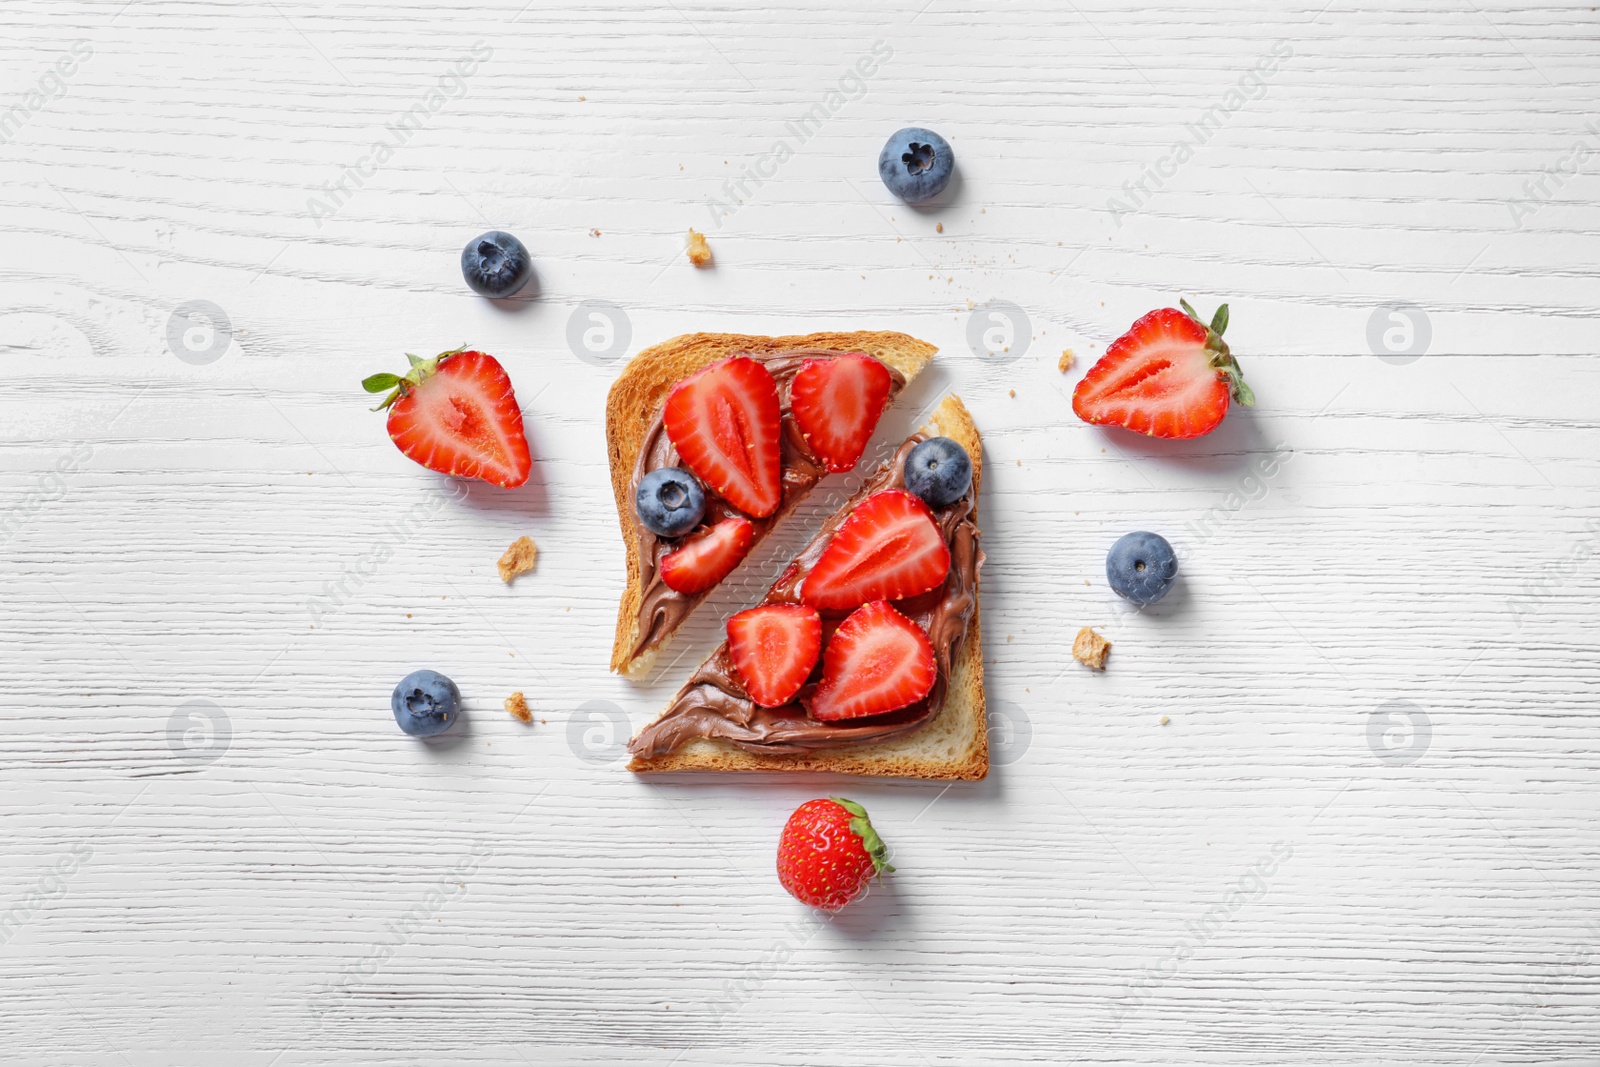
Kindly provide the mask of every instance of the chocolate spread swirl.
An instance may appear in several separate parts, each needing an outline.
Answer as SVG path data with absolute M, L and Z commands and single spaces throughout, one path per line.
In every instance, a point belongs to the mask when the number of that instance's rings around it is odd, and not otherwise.
M 778 708 L 762 708 L 750 700 L 732 667 L 725 641 L 688 681 L 662 716 L 643 730 L 628 747 L 632 755 L 647 759 L 668 753 L 695 738 L 719 738 L 754 754 L 786 755 L 886 741 L 911 734 L 933 719 L 942 707 L 956 655 L 976 607 L 979 573 L 984 560 L 972 492 L 933 514 L 951 552 L 951 567 L 944 585 L 921 596 L 896 602 L 895 607 L 925 630 L 934 650 L 939 673 L 928 697 L 904 709 L 866 719 L 826 723 L 810 719 L 805 711 L 820 678 L 821 662 L 793 702 Z M 763 603 L 800 603 L 799 589 L 845 517 L 866 497 L 887 489 L 904 488 L 904 465 L 911 449 L 926 437 L 918 433 L 906 441 L 891 460 L 834 515 L 769 592 Z M 824 612 L 825 624 L 840 620 L 849 612 Z
M 778 511 L 763 520 L 749 517 L 713 492 L 707 492 L 707 506 L 701 529 L 730 517 L 742 517 L 754 523 L 757 543 L 776 526 L 827 473 L 825 466 L 811 451 L 792 413 L 790 396 L 793 379 L 806 360 L 838 358 L 838 350 L 792 350 L 768 356 L 751 353 L 733 353 L 762 361 L 777 382 L 782 419 L 781 432 L 782 492 Z M 637 642 L 630 653 L 630 660 L 661 644 L 709 594 L 681 594 L 669 588 L 659 577 L 659 562 L 683 543 L 683 539 L 661 539 L 637 522 L 641 596 Z M 644 476 L 653 470 L 681 465 L 677 452 L 664 429 L 662 414 L 658 413 L 642 444 L 631 483 L 630 502 Z M 889 366 L 892 381 L 888 404 L 892 403 L 906 383 L 903 374 Z

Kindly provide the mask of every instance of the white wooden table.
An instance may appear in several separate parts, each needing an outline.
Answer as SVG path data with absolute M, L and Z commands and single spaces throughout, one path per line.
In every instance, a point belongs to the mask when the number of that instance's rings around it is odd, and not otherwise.
M 337 1064 L 1600 1063 L 1600 717 L 1596 702 L 1600 519 L 1596 14 L 1588 3 L 1496 0 L 904 3 L 368 3 L 9 0 L 0 16 L 0 227 L 0 711 L 0 1059 L 24 1064 Z M 761 577 L 740 577 L 688 629 L 677 665 L 641 688 L 606 674 L 622 556 L 605 472 L 602 401 L 624 355 L 686 330 L 784 331 L 901 328 L 943 349 L 879 435 L 894 437 L 949 389 L 966 399 L 985 434 L 983 617 L 996 768 L 982 784 L 813 779 L 640 782 L 616 758 Z M 1167 445 L 1083 426 L 1067 406 L 1073 381 L 1137 315 L 1179 298 L 1233 307 L 1229 337 L 1262 403 L 1202 441 Z M 537 469 L 521 491 L 453 485 L 398 456 L 358 380 L 465 341 L 501 357 L 524 403 Z M 786 897 L 772 875 L 777 829 L 797 802 L 832 791 L 867 803 L 901 870 L 864 902 L 825 922 Z M 957 148 L 958 182 L 938 210 L 900 206 L 875 177 L 878 146 L 910 123 L 938 128 Z M 1105 548 L 1138 527 L 1164 532 L 1183 553 L 1180 591 L 1143 615 L 1124 610 L 1104 584 Z M 520 234 L 537 257 L 538 295 L 500 307 L 468 293 L 456 262 L 465 240 L 491 226 Z M 420 665 L 452 675 L 469 702 L 464 736 L 433 746 L 400 735 L 387 708 L 393 683 Z M 1091 676 L 1064 651 L 1086 623 L 1115 642 L 1109 671 Z M 830 482 L 752 570 L 784 557 L 845 488 Z M 521 533 L 540 543 L 538 570 L 506 588 L 493 561 Z M 690 225 L 708 233 L 717 266 L 696 272 L 681 254 Z M 538 716 L 525 728 L 499 706 L 520 688 Z

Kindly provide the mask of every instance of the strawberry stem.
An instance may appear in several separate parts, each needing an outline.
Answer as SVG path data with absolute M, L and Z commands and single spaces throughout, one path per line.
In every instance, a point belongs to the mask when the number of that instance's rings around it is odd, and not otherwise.
M 892 873 L 896 869 L 887 862 L 887 847 L 873 827 L 865 809 L 857 803 L 842 797 L 830 796 L 832 800 L 853 816 L 849 824 L 851 830 L 861 838 L 864 847 L 873 863 L 875 876 L 881 877 L 884 873 Z
M 1212 353 L 1209 364 L 1228 380 L 1232 399 L 1243 406 L 1255 406 L 1256 400 L 1253 391 L 1244 379 L 1241 367 L 1221 338 L 1229 323 L 1229 309 L 1227 304 L 1220 304 L 1208 325 L 1205 321 L 1185 299 L 1180 298 L 1180 306 L 1187 315 L 1206 329 L 1205 348 Z
M 386 410 L 413 387 L 419 386 L 436 372 L 443 361 L 466 350 L 466 346 L 462 345 L 455 349 L 444 352 L 429 360 L 424 360 L 410 353 L 406 353 L 411 369 L 403 376 L 382 372 L 371 375 L 362 381 L 362 386 L 368 393 L 378 393 L 390 390 L 388 395 L 373 411 Z

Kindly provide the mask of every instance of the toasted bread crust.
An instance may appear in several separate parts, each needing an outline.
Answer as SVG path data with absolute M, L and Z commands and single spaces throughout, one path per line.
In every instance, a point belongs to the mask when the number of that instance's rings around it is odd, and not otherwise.
M 619 604 L 611 670 L 636 678 L 647 673 L 662 645 L 630 658 L 639 637 L 639 613 L 642 595 L 642 568 L 638 553 L 638 533 L 631 492 L 632 474 L 645 438 L 668 394 L 681 380 L 704 367 L 740 352 L 766 355 L 807 348 L 849 352 L 865 352 L 899 371 L 908 383 L 930 362 L 938 348 L 901 332 L 865 331 L 773 337 L 750 335 L 697 333 L 683 335 L 641 351 L 625 367 L 607 395 L 606 427 L 610 470 L 626 557 L 627 583 Z
M 989 763 L 981 631 L 981 582 L 973 617 L 954 664 L 944 704 L 933 721 L 907 737 L 868 746 L 797 756 L 768 756 L 749 753 L 720 739 L 698 739 L 672 752 L 650 759 L 632 758 L 627 769 L 637 772 L 703 771 L 823 772 L 903 778 L 977 780 L 986 777 Z M 958 397 L 947 396 L 923 430 L 956 439 L 972 457 L 974 494 L 979 491 L 982 468 L 981 440 L 969 413 Z

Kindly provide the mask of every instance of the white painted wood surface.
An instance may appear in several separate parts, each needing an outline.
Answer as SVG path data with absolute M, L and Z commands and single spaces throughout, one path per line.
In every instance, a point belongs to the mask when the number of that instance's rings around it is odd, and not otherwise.
M 1526 0 L 797 3 L 373 3 L 8 0 L 0 14 L 7 129 L 0 184 L 0 607 L 0 1044 L 7 1064 L 341 1064 L 1600 1063 L 1600 723 L 1596 705 L 1600 511 L 1597 181 L 1597 15 L 1589 4 Z M 950 388 L 968 400 L 986 436 L 984 625 L 999 767 L 981 784 L 807 780 L 641 782 L 620 769 L 604 708 L 645 722 L 689 659 L 641 689 L 605 673 L 622 558 L 604 469 L 602 399 L 619 363 L 579 359 L 566 337 L 585 300 L 625 308 L 629 350 L 689 330 L 906 329 L 943 350 L 880 435 L 892 437 Z M 1179 297 L 1233 305 L 1231 340 L 1262 403 L 1200 442 L 1161 446 L 1080 425 L 1066 402 L 1074 379 L 1136 315 Z M 522 491 L 452 487 L 397 455 L 356 382 L 465 341 L 502 357 L 526 407 L 537 472 Z M 868 803 L 901 870 L 865 902 L 825 923 L 786 898 L 771 875 L 776 832 L 796 802 L 832 790 Z M 892 201 L 873 167 L 887 133 L 915 122 L 948 135 L 961 161 L 950 203 L 920 212 Z M 1143 616 L 1123 610 L 1103 582 L 1104 549 L 1131 528 L 1165 531 L 1185 556 L 1181 591 Z M 461 244 L 490 225 L 519 233 L 538 257 L 539 296 L 502 308 L 471 296 L 456 267 Z M 386 707 L 395 680 L 423 664 L 455 677 L 471 709 L 464 737 L 434 746 L 399 735 Z M 213 362 L 180 361 L 167 341 L 173 309 L 199 299 L 226 311 L 232 340 Z M 994 299 L 1026 309 L 1021 358 L 986 362 L 967 346 L 970 306 Z M 680 647 L 692 659 L 762 579 L 752 572 L 707 607 Z M 1422 358 L 1380 360 L 1368 340 L 1379 329 L 1427 323 Z M 1064 653 L 1085 623 L 1114 641 L 1110 671 L 1092 677 Z M 540 544 L 538 571 L 504 588 L 493 561 L 521 533 Z M 768 569 L 845 490 L 831 484 L 749 570 Z M 787 138 L 792 152 L 739 202 L 723 189 Z M 697 273 L 681 257 L 687 227 L 708 232 L 718 263 Z M 356 166 L 366 171 L 324 218 L 307 204 Z M 499 707 L 521 688 L 540 718 L 524 728 Z M 1234 102 L 1179 166 L 1172 147 Z M 819 104 L 826 117 L 802 144 L 789 127 Z M 891 54 L 858 83 L 849 72 L 875 45 Z M 404 140 L 376 167 L 372 144 Z

